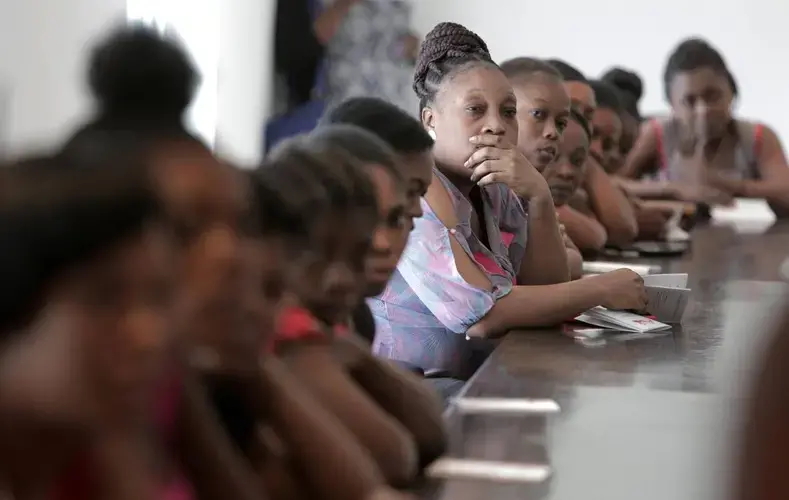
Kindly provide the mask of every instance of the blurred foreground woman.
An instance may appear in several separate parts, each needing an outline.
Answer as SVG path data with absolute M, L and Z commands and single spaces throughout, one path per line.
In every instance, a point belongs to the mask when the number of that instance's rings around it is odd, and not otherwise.
M 233 448 L 204 390 L 202 372 L 216 372 L 228 366 L 253 372 L 259 344 L 256 295 L 261 271 L 256 265 L 256 252 L 261 251 L 252 234 L 250 188 L 244 174 L 214 157 L 211 151 L 185 127 L 183 118 L 199 79 L 192 63 L 182 47 L 147 27 L 132 24 L 113 31 L 92 50 L 87 80 L 96 102 L 95 115 L 66 142 L 60 154 L 66 159 L 83 162 L 128 155 L 139 158 L 138 168 L 151 182 L 174 237 L 177 253 L 171 268 L 175 278 L 173 310 L 179 321 L 173 331 L 175 342 L 169 370 L 170 385 L 163 397 L 171 424 L 165 431 L 165 440 L 172 460 L 182 464 L 201 498 L 235 498 L 254 499 L 262 497 L 251 469 Z
M 142 26 L 131 26 L 115 31 L 94 50 L 88 79 L 98 104 L 96 116 L 66 143 L 63 154 L 79 158 L 114 151 L 134 151 L 146 157 L 146 169 L 161 199 L 178 244 L 176 311 L 181 322 L 176 341 L 178 356 L 173 368 L 180 374 L 182 390 L 171 393 L 170 402 L 176 410 L 177 425 L 172 450 L 200 487 L 199 498 L 313 498 L 362 499 L 380 492 L 383 483 L 374 472 L 364 476 L 364 459 L 353 458 L 353 443 L 273 356 L 264 355 L 285 290 L 283 271 L 288 258 L 281 243 L 301 233 L 281 209 L 281 203 L 269 184 L 261 184 L 221 161 L 185 127 L 183 118 L 198 80 L 191 61 L 179 45 Z
M 96 498 L 131 499 L 153 498 L 162 492 L 192 499 L 192 490 L 177 468 L 163 464 L 157 435 L 150 430 L 159 424 L 150 417 L 161 389 L 172 325 L 170 312 L 173 284 L 174 243 L 160 220 L 160 208 L 139 169 L 126 167 L 121 162 L 90 168 L 49 158 L 38 158 L 2 168 L 0 179 L 0 272 L 4 278 L 0 293 L 0 495 L 18 500 L 46 498 Z M 80 490 L 86 462 L 92 464 L 90 472 L 96 476 L 94 495 Z
M 751 393 L 747 394 L 748 405 L 746 409 L 745 428 L 742 434 L 743 444 L 736 465 L 739 476 L 739 480 L 734 498 L 738 500 L 781 500 L 789 498 L 789 476 L 785 473 L 789 459 L 789 369 L 789 308 L 784 308 L 782 316 L 765 351 L 766 356 L 756 360 L 760 364 L 754 372 L 756 377 Z

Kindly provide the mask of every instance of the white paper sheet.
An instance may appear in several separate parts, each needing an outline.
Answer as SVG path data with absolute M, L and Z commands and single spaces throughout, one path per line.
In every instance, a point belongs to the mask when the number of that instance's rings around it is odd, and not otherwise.
M 614 311 L 601 307 L 596 307 L 576 317 L 575 320 L 600 327 L 615 330 L 642 333 L 668 330 L 671 326 L 637 314 L 621 311 Z
M 543 414 L 558 413 L 561 409 L 556 401 L 549 399 L 498 398 L 469 398 L 463 397 L 454 399 L 453 403 L 457 411 L 463 414 L 517 415 L 532 414 Z
M 690 239 L 690 235 L 680 227 L 683 214 L 683 210 L 676 210 L 670 219 L 667 221 L 664 232 L 666 240 L 671 241 L 687 241 Z
M 777 218 L 765 200 L 761 199 L 753 199 L 737 198 L 731 207 L 716 206 L 711 209 L 711 216 L 714 221 L 723 222 L 756 221 L 774 222 Z
M 684 288 L 653 286 L 647 286 L 646 291 L 648 299 L 647 312 L 655 317 L 658 321 L 670 324 L 676 324 L 681 322 L 690 297 L 690 289 Z
M 687 288 L 688 274 L 677 274 L 661 274 L 645 276 L 644 282 L 648 298 L 647 312 L 656 317 L 658 321 L 671 324 L 680 323 L 688 303 L 691 290 Z
M 644 283 L 646 287 L 653 286 L 675 288 L 686 288 L 688 281 L 688 274 L 682 273 L 675 274 L 657 274 L 649 275 L 644 277 Z
M 440 458 L 427 468 L 426 475 L 431 478 L 454 479 L 472 479 L 499 482 L 532 483 L 538 483 L 546 480 L 551 474 L 551 468 L 546 465 L 535 465 L 519 463 L 450 458 Z
M 582 269 L 584 274 L 600 274 L 620 269 L 629 269 L 642 276 L 646 276 L 657 269 L 652 266 L 640 264 L 633 264 L 616 262 L 594 261 L 584 261 Z

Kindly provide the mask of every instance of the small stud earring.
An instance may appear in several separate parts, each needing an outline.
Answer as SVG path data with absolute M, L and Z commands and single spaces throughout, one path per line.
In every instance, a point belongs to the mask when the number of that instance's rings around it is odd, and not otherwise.
M 428 130 L 428 135 L 435 141 L 437 137 L 436 134 L 435 130 L 432 128 Z

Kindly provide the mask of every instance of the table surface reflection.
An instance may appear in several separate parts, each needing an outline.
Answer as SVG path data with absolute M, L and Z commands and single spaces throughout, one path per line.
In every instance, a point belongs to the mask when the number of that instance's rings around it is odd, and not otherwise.
M 526 485 L 464 480 L 433 481 L 421 493 L 423 499 L 450 500 L 480 499 L 623 500 L 719 500 L 725 496 L 732 475 L 743 401 L 747 398 L 749 377 L 753 372 L 776 309 L 782 306 L 786 289 L 780 268 L 789 254 L 789 224 L 781 223 L 758 235 L 727 227 L 697 227 L 692 236 L 692 251 L 683 258 L 671 260 L 635 259 L 631 261 L 659 265 L 664 273 L 688 272 L 692 295 L 681 326 L 661 335 L 638 337 L 612 334 L 597 342 L 578 340 L 558 329 L 510 332 L 464 389 L 465 397 L 551 398 L 560 404 L 562 412 L 547 416 L 502 416 L 462 415 L 450 408 L 446 414 L 450 431 L 450 457 L 551 465 L 552 477 L 543 483 Z

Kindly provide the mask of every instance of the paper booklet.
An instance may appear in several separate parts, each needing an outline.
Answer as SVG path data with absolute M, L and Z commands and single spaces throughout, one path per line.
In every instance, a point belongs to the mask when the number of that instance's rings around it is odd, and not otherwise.
M 671 328 L 670 325 L 662 323 L 644 316 L 628 312 L 611 310 L 598 306 L 583 313 L 575 318 L 575 320 L 602 328 L 614 330 L 641 333 L 646 333 L 666 330 Z
M 666 223 L 664 233 L 666 241 L 686 241 L 690 240 L 690 236 L 688 232 L 684 231 L 681 227 L 681 222 L 683 215 L 683 210 L 678 209 Z
M 688 274 L 657 274 L 643 277 L 648 299 L 647 312 L 661 322 L 672 324 L 680 323 L 682 319 L 690 297 L 690 290 L 687 286 Z
M 613 271 L 620 269 L 629 269 L 642 276 L 649 275 L 656 267 L 642 264 L 621 263 L 619 262 L 593 261 L 583 261 L 583 274 L 600 274 Z
M 576 317 L 575 320 L 602 328 L 641 333 L 661 331 L 670 328 L 670 324 L 677 324 L 681 322 L 683 316 L 689 300 L 691 290 L 687 288 L 688 274 L 656 274 L 643 277 L 648 300 L 647 313 L 657 319 L 652 319 L 633 313 L 610 310 L 603 307 L 596 307 Z

